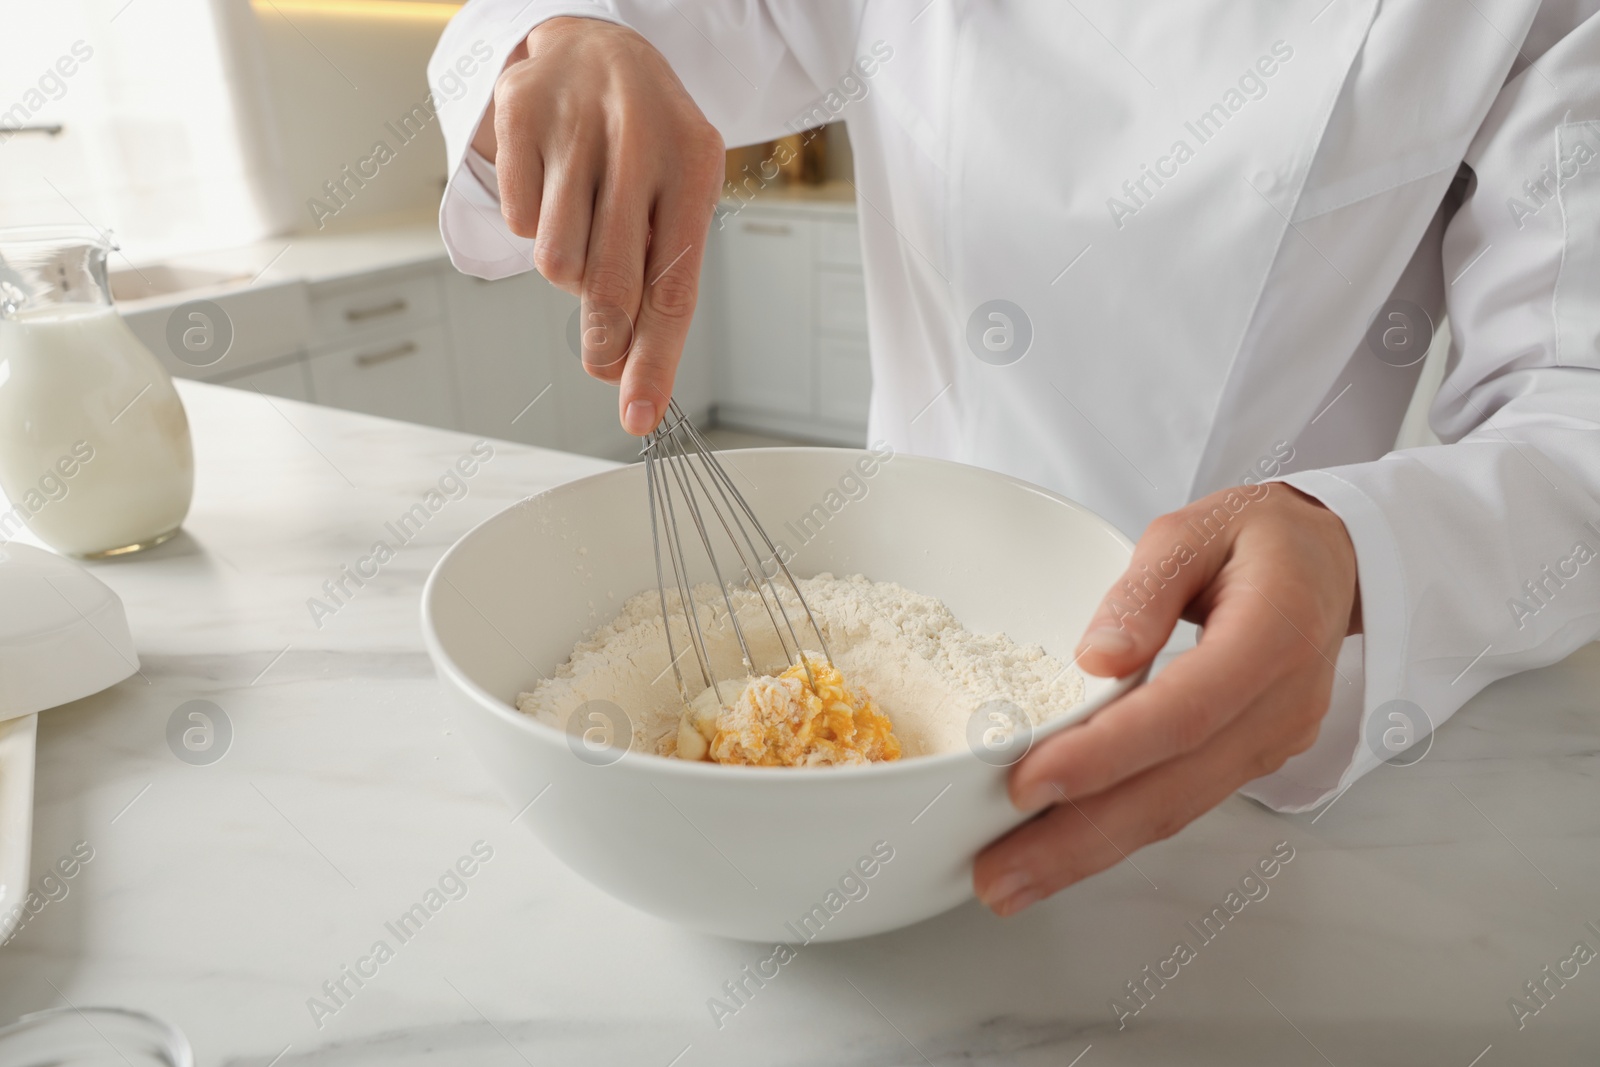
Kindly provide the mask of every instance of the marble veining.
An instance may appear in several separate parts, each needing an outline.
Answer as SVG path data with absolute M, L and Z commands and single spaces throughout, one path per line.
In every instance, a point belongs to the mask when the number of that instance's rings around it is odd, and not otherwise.
M 1596 804 L 1600 647 L 1590 646 L 1554 668 L 1498 683 L 1454 718 L 1419 765 L 1381 768 L 1321 811 L 1287 818 L 1235 797 L 1179 835 L 1007 922 L 971 904 L 912 928 L 860 942 L 807 946 L 718 1027 L 706 1005 L 728 979 L 771 949 L 688 934 L 609 900 L 567 871 L 520 825 L 461 742 L 422 649 L 417 616 L 421 583 L 444 548 L 474 524 L 526 495 L 609 466 L 600 461 L 506 443 L 373 577 L 318 623 L 306 605 L 475 443 L 468 436 L 182 382 L 199 455 L 196 504 L 182 536 L 147 555 L 93 567 L 125 600 L 143 671 L 109 691 L 40 716 L 33 867 L 38 872 L 85 841 L 95 857 L 0 953 L 0 1019 L 62 1003 L 137 1006 L 178 1024 L 205 1065 L 620 1063 L 683 1067 L 705 1064 L 1200 1064 L 1477 1065 L 1592 1062 L 1600 1041 L 1600 962 L 1584 966 L 1519 1026 L 1508 1002 L 1569 954 L 1600 916 L 1600 804 Z M 330 978 L 368 953 L 392 921 L 476 845 L 494 851 L 465 888 L 324 1016 L 307 1007 Z M 204 766 L 178 760 L 165 739 L 173 709 L 195 698 L 223 708 L 234 734 L 224 757 Z M 1296 856 L 1216 937 L 1202 943 L 1189 928 L 1279 842 Z M 1113 1003 L 1186 938 L 1195 955 L 1121 1023 Z

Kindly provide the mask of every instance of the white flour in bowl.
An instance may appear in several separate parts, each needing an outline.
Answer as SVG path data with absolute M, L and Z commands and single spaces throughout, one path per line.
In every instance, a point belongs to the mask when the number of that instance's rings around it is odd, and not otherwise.
M 1036 646 L 1020 646 L 1004 634 L 976 634 L 966 630 L 940 601 L 888 582 L 873 582 L 860 575 L 842 578 L 825 573 L 798 582 L 837 666 L 851 687 L 865 689 L 892 724 L 904 758 L 958 750 L 967 745 L 967 724 L 973 712 L 990 701 L 1003 700 L 1015 706 L 1036 726 L 1071 709 L 1084 699 L 1082 675 Z M 629 598 L 619 615 L 576 646 L 570 660 L 517 699 L 518 709 L 562 730 L 574 710 L 589 700 L 606 700 L 624 709 L 633 725 L 633 751 L 655 753 L 664 737 L 675 736 L 684 706 L 669 661 L 658 594 L 653 588 Z M 693 590 L 696 614 L 717 681 L 747 677 L 722 593 L 708 583 Z M 742 588 L 729 592 L 757 674 L 778 673 L 789 665 L 767 612 L 755 592 Z M 669 592 L 668 607 L 678 662 L 691 698 L 704 688 L 701 671 L 689 644 L 688 623 L 675 592 Z M 802 608 L 785 583 L 775 583 L 802 646 L 818 653 L 816 638 Z

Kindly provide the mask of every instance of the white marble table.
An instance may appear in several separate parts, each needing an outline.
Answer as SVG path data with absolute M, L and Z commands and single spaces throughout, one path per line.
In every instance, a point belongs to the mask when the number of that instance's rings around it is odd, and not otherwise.
M 418 636 L 418 597 L 426 573 L 445 547 L 471 525 L 524 495 L 605 466 L 598 461 L 506 444 L 394 559 L 318 628 L 307 606 L 473 443 L 467 436 L 183 383 L 200 458 L 196 505 L 181 538 L 143 557 L 94 567 L 124 598 L 144 669 L 113 690 L 41 716 L 33 867 L 41 870 L 86 841 L 94 857 L 0 954 L 0 1020 L 65 1002 L 139 1007 L 179 1024 L 204 1064 L 403 1064 L 1017 1064 L 1092 1067 L 1140 1064 L 1518 1065 L 1595 1063 L 1600 1051 L 1600 961 L 1582 967 L 1519 1032 L 1507 1001 L 1585 942 L 1600 951 L 1600 826 L 1600 647 L 1592 646 L 1558 667 L 1498 685 L 1451 721 L 1421 764 L 1381 768 L 1319 815 L 1281 817 L 1237 797 L 1178 836 L 1008 922 L 972 904 L 911 929 L 859 943 L 808 947 L 719 1031 L 706 1000 L 767 950 L 688 934 L 610 901 L 559 865 L 500 802 L 454 729 Z M 319 1026 L 307 1004 L 479 840 L 494 850 L 467 887 Z M 180 762 L 165 739 L 173 709 L 194 698 L 216 702 L 234 729 L 226 756 L 206 766 Z M 1295 856 L 1209 945 L 1189 931 L 1256 862 L 1286 840 Z M 1198 951 L 1121 1031 L 1109 1003 L 1183 938 Z

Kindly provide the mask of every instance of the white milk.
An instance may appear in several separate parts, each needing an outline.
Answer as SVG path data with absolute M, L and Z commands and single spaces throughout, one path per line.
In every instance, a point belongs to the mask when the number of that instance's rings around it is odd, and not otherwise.
M 86 304 L 55 304 L 0 318 L 0 482 L 13 510 L 0 510 L 0 543 L 16 535 L 19 516 L 45 542 L 62 553 L 85 556 L 150 544 L 174 533 L 187 514 L 193 487 L 193 455 L 186 415 L 168 374 L 110 306 Z

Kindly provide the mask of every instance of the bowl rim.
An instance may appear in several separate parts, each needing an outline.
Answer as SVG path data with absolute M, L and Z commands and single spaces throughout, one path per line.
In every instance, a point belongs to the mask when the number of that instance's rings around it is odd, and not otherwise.
M 1086 700 L 1035 729 L 1025 755 L 1009 765 L 979 762 L 971 751 L 960 750 L 863 765 L 779 768 L 736 766 L 674 759 L 628 748 L 611 767 L 626 763 L 641 772 L 706 781 L 763 781 L 776 784 L 819 780 L 881 778 L 921 774 L 972 762 L 1007 773 L 1045 739 L 1084 720 L 1145 681 L 1149 666 L 1115 680 L 1098 698 Z M 422 637 L 436 671 L 473 698 L 473 702 L 495 717 L 544 744 L 567 745 L 567 733 L 500 700 L 470 678 L 444 649 L 434 626 L 433 608 L 444 569 L 466 542 L 482 528 L 535 501 L 640 466 L 637 461 L 572 479 L 518 500 L 472 526 L 448 547 L 430 571 L 420 599 Z M 954 467 L 1001 480 L 1065 506 L 1093 520 L 1105 534 L 1132 554 L 1135 543 L 1100 514 L 1075 500 L 1025 480 L 973 464 L 897 451 L 894 455 L 922 464 Z M 734 455 L 761 453 L 869 453 L 867 448 L 798 445 L 716 450 Z

